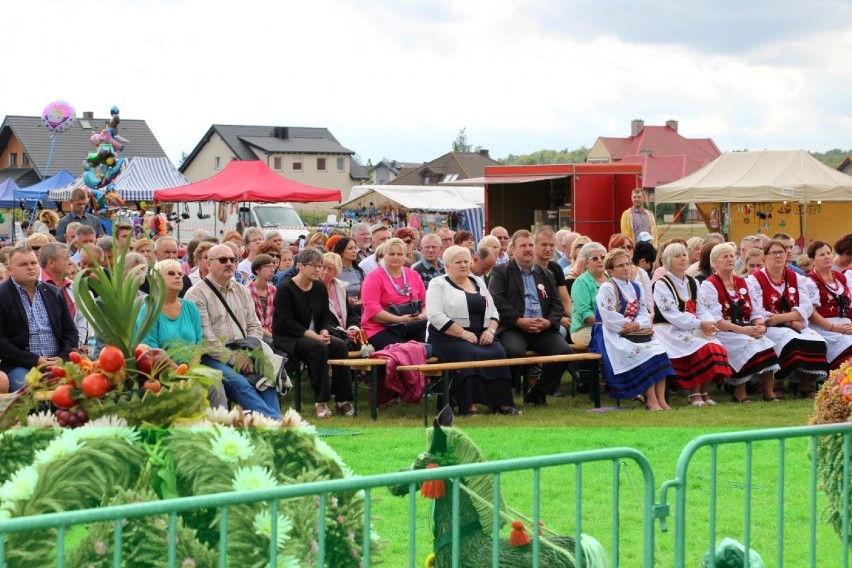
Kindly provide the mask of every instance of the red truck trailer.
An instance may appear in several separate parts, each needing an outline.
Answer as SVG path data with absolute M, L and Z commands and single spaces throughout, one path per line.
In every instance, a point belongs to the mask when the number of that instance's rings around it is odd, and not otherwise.
M 483 178 L 465 180 L 465 184 L 477 181 L 485 186 L 484 205 L 486 232 L 495 226 L 504 226 L 511 233 L 519 229 L 533 229 L 549 226 L 555 230 L 566 228 L 590 237 L 606 246 L 612 234 L 620 231 L 620 215 L 631 206 L 631 191 L 637 187 L 642 187 L 641 164 L 555 164 L 551 165 L 506 166 L 487 166 Z

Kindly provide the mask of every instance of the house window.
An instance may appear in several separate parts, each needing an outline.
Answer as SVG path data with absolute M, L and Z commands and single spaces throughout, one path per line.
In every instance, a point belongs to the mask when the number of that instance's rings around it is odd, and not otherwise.
M 273 166 L 274 170 L 279 171 L 282 169 L 282 158 L 280 157 L 274 157 L 273 160 Z
M 17 167 L 17 153 L 10 153 L 9 156 L 9 167 Z
M 214 168 L 215 170 L 219 170 L 221 166 L 221 162 L 220 157 L 214 157 Z
M 326 171 L 327 167 L 326 164 L 326 158 L 317 158 L 317 171 Z
M 303 169 L 303 163 L 302 158 L 293 158 L 293 160 L 292 167 L 293 171 L 302 171 Z
M 27 166 L 30 165 L 30 160 L 28 154 L 24 153 L 22 156 L 22 164 L 23 166 Z
M 336 159 L 337 165 L 337 171 L 340 172 L 344 172 L 345 170 L 345 159 L 341 157 L 340 157 Z

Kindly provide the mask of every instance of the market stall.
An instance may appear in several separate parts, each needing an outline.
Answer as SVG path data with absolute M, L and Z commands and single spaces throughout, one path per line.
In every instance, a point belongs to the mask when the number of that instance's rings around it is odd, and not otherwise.
M 779 232 L 789 233 L 804 251 L 808 243 L 818 240 L 834 243 L 838 237 L 849 231 L 849 221 L 852 217 L 852 177 L 831 168 L 804 151 L 728 152 L 682 180 L 656 187 L 656 203 L 696 203 L 710 231 L 724 231 L 733 242 L 739 242 L 745 236 L 758 233 L 772 235 Z

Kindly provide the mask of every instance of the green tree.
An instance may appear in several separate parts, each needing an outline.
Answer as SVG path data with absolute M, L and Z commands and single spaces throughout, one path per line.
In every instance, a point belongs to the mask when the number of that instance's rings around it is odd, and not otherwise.
M 821 161 L 830 167 L 836 169 L 847 157 L 852 156 L 852 150 L 844 150 L 837 148 L 822 152 L 808 152 L 814 157 Z
M 466 128 L 462 128 L 458 133 L 452 145 L 452 152 L 471 152 L 471 145 L 468 140 L 466 132 Z
M 579 149 L 571 150 L 566 149 L 558 150 L 543 149 L 529 154 L 515 155 L 511 154 L 504 158 L 498 160 L 503 164 L 508 165 L 523 165 L 546 164 L 569 163 L 584 163 L 589 153 L 589 149 L 582 145 Z

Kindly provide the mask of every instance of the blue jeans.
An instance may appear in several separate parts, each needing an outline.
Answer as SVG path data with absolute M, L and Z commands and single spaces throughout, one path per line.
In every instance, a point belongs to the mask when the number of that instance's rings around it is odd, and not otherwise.
M 248 381 L 244 376 L 236 371 L 230 366 L 205 354 L 201 359 L 202 364 L 222 372 L 224 377 L 223 385 L 228 399 L 239 405 L 245 410 L 255 411 L 274 419 L 280 419 L 280 405 L 275 388 L 269 388 L 264 391 L 259 391 L 253 386 Z
M 30 369 L 21 367 L 17 367 L 7 371 L 7 373 L 9 380 L 9 392 L 12 393 L 19 390 L 25 386 L 25 378 Z

